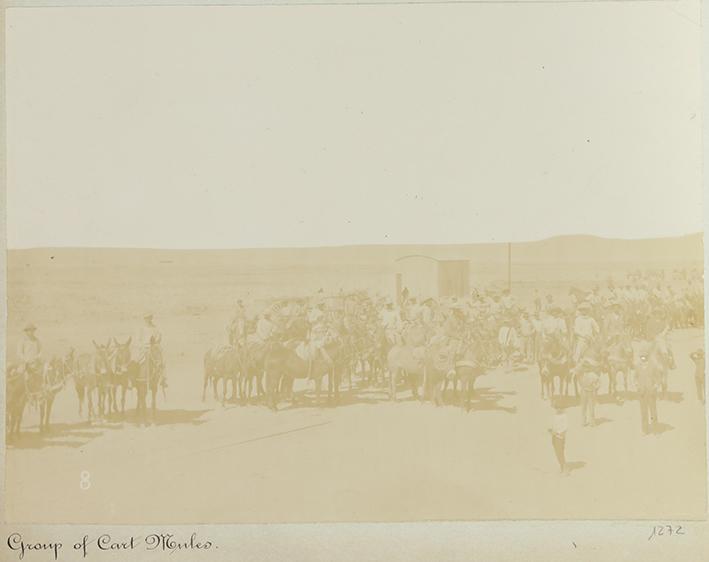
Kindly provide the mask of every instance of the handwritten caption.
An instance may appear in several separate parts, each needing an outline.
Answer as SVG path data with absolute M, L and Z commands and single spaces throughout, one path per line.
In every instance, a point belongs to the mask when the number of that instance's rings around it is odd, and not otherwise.
M 19 559 L 22 560 L 34 553 L 50 552 L 55 560 L 59 560 L 63 552 L 71 551 L 80 552 L 84 558 L 93 553 L 142 550 L 147 551 L 167 551 L 171 553 L 178 551 L 185 551 L 208 550 L 217 548 L 212 541 L 199 539 L 196 533 L 192 533 L 188 540 L 169 533 L 155 533 L 144 536 L 133 536 L 117 539 L 108 534 L 103 534 L 94 539 L 85 534 L 80 541 L 65 544 L 59 541 L 34 541 L 26 539 L 21 533 L 13 533 L 8 536 L 7 547 L 16 553 Z

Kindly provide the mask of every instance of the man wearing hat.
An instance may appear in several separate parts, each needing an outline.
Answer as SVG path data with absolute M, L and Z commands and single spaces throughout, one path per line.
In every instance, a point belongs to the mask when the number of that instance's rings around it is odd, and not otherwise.
M 400 325 L 400 317 L 398 312 L 394 308 L 392 300 L 387 300 L 385 307 L 380 313 L 380 320 L 386 336 L 390 343 L 393 345 L 398 343 L 398 337 Z
M 691 353 L 690 357 L 693 361 L 695 365 L 695 381 L 697 394 L 697 398 L 703 403 L 705 403 L 705 356 L 702 348 L 699 348 Z
M 546 338 L 553 337 L 560 337 L 566 335 L 566 324 L 563 318 L 563 312 L 561 308 L 554 306 L 549 309 L 542 319 L 541 324 L 541 328 L 542 336 Z
M 17 349 L 18 360 L 22 369 L 31 372 L 38 372 L 41 367 L 41 354 L 42 348 L 41 343 L 35 334 L 36 330 L 36 325 L 29 323 L 24 327 L 23 334 L 24 334 L 19 343 Z
M 138 340 L 140 349 L 139 363 L 143 363 L 149 356 L 156 364 L 160 365 L 161 373 L 161 380 L 160 384 L 164 387 L 168 387 L 164 369 L 162 369 L 162 346 L 161 348 L 162 337 L 161 333 L 153 321 L 153 313 L 147 312 L 143 315 L 144 323 L 140 331 Z
M 578 362 L 581 357 L 588 348 L 591 341 L 600 333 L 600 329 L 596 321 L 590 314 L 592 307 L 586 300 L 578 306 L 578 315 L 574 322 L 574 354 L 573 356 L 574 362 Z
M 657 391 L 661 381 L 661 371 L 655 360 L 652 356 L 652 343 L 644 340 L 640 345 L 638 352 L 638 358 L 634 367 L 641 412 L 641 427 L 644 434 L 649 433 L 655 423 L 657 423 Z

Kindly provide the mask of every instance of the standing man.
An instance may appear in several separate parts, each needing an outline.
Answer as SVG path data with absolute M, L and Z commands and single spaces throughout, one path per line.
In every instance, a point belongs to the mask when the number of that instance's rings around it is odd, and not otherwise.
M 160 384 L 167 389 L 167 382 L 164 368 L 162 349 L 161 345 L 162 339 L 162 334 L 153 322 L 153 314 L 148 312 L 143 315 L 144 323 L 140 330 L 139 339 L 140 350 L 139 363 L 143 363 L 148 360 L 152 361 L 151 367 L 158 367 L 160 374 Z
M 592 425 L 596 426 L 595 411 L 596 397 L 600 385 L 599 364 L 593 357 L 585 356 L 575 370 L 580 377 L 582 421 L 584 426 Z
M 36 373 L 40 371 L 41 367 L 41 356 L 42 348 L 41 343 L 35 334 L 36 330 L 36 326 L 32 323 L 28 323 L 23 330 L 24 335 L 18 345 L 17 350 L 18 361 L 23 372 L 32 373 Z
M 652 344 L 649 342 L 642 342 L 638 354 L 638 359 L 635 364 L 635 373 L 640 405 L 641 417 L 641 427 L 644 434 L 648 434 L 657 422 L 657 391 L 660 384 L 660 370 L 652 356 Z
M 534 358 L 533 347 L 534 328 L 532 323 L 526 310 L 523 310 L 519 321 L 520 333 L 522 341 L 522 346 L 525 363 L 531 363 Z
M 705 403 L 705 358 L 703 349 L 701 347 L 689 355 L 695 364 L 695 381 L 697 393 L 697 398 L 703 403 Z

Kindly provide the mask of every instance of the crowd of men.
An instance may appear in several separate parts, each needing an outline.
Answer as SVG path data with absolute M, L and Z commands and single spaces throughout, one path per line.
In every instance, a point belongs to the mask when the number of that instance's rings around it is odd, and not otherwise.
M 256 344 L 277 337 L 307 340 L 314 349 L 321 349 L 327 340 L 347 335 L 361 341 L 374 341 L 382 333 L 390 345 L 403 344 L 409 334 L 424 334 L 425 343 L 436 337 L 462 338 L 473 337 L 483 340 L 489 347 L 488 355 L 509 362 L 533 363 L 538 360 L 542 342 L 548 336 L 564 336 L 573 352 L 574 362 L 578 362 L 590 342 L 600 337 L 607 340 L 622 336 L 653 341 L 669 354 L 665 337 L 670 330 L 703 325 L 703 283 L 700 271 L 684 271 L 671 283 L 651 274 L 632 276 L 624 285 L 609 281 L 602 290 L 598 285 L 587 291 L 574 288 L 556 296 L 535 290 L 521 303 L 510 290 L 494 291 L 473 290 L 467 297 L 421 298 L 413 295 L 405 288 L 398 300 L 372 296 L 364 292 L 327 296 L 321 291 L 311 298 L 285 299 L 268 306 L 256 318 L 250 317 L 241 299 L 226 329 L 230 343 L 241 341 Z

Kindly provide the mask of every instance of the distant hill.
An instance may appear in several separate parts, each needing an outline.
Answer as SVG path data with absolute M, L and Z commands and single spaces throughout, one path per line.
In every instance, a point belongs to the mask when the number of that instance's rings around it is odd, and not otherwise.
M 491 244 L 362 246 L 303 248 L 247 249 L 223 250 L 167 250 L 99 248 L 47 248 L 8 250 L 8 266 L 13 267 L 29 264 L 52 263 L 58 266 L 140 266 L 170 264 L 190 266 L 223 264 L 230 265 L 240 261 L 246 264 L 264 266 L 360 264 L 385 266 L 406 255 L 422 254 L 439 259 L 465 259 L 480 263 L 500 264 L 507 262 L 507 243 Z M 586 235 L 561 236 L 539 241 L 512 244 L 512 260 L 518 264 L 570 264 L 577 263 L 634 264 L 639 265 L 701 263 L 703 259 L 703 234 L 698 233 L 681 237 L 635 240 L 608 239 Z

